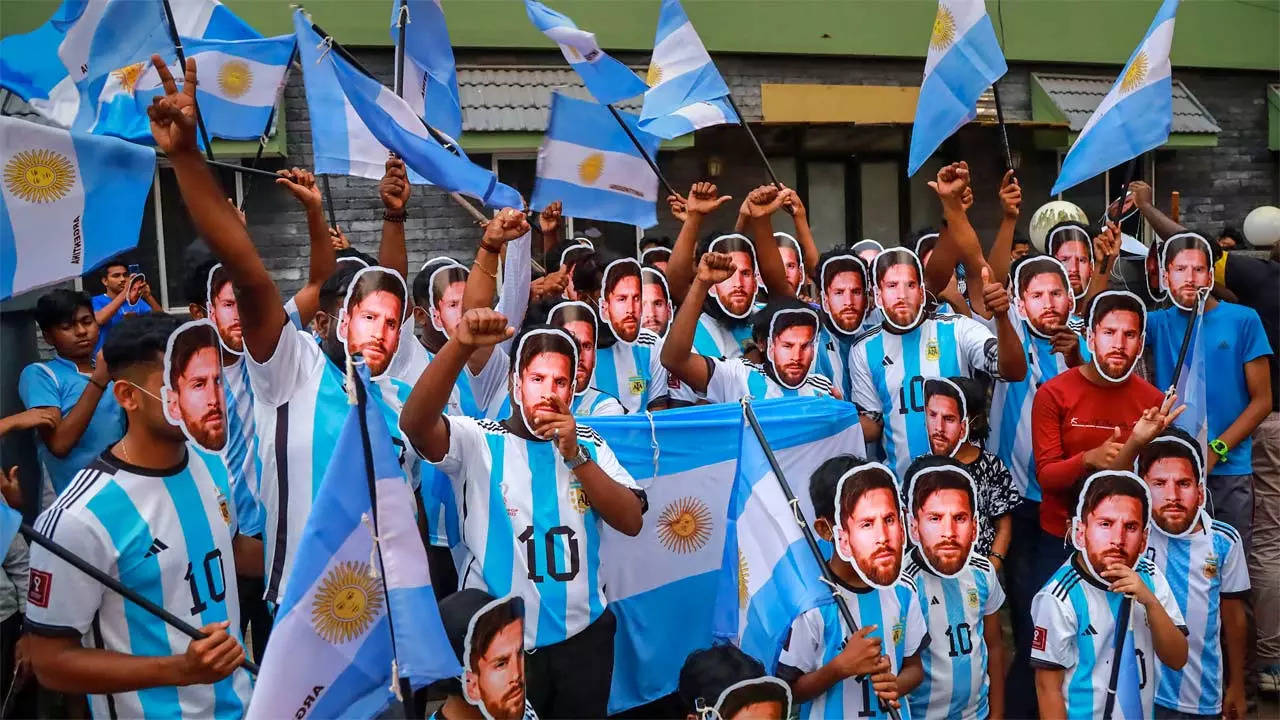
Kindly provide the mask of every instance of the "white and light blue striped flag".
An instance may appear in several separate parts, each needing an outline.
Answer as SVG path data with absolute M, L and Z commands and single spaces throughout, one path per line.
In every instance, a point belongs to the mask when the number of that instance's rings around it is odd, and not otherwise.
M 60 126 L 83 132 L 90 131 L 97 116 L 97 100 L 113 75 L 157 53 L 172 63 L 175 53 L 162 3 L 158 0 L 64 0 L 52 18 L 33 32 L 9 37 L 0 42 L 0 85 L 20 96 L 42 115 Z
M 1143 153 L 1158 147 L 1167 141 L 1172 127 L 1172 90 L 1170 52 L 1179 0 L 1164 0 L 1144 37 L 1131 56 L 1110 90 L 1092 114 L 1065 157 L 1057 180 L 1049 194 L 1057 194 Z
M 530 205 L 537 210 L 557 200 L 562 202 L 566 216 L 624 223 L 644 228 L 656 225 L 657 177 L 606 107 L 590 101 L 580 100 L 555 92 L 552 99 L 548 129 L 538 154 L 535 185 Z M 661 139 L 639 130 L 634 114 L 619 112 L 651 158 L 655 157 Z
M 178 34 L 182 38 L 213 40 L 239 40 L 260 38 L 263 36 L 218 0 L 169 0 Z
M 548 7 L 537 0 L 525 0 L 526 12 L 531 23 L 559 46 L 566 60 L 578 73 L 587 89 L 598 102 L 604 104 L 612 104 L 645 93 L 648 87 L 632 70 L 603 51 L 598 44 L 593 33 L 579 29 L 569 17 Z
M 701 128 L 721 124 L 738 123 L 739 119 L 727 99 L 730 92 L 678 0 L 663 0 L 647 80 L 650 89 L 646 90 L 639 125 L 648 132 L 666 139 L 675 138 Z
M 940 0 L 931 37 L 912 132 L 907 176 L 912 176 L 943 142 L 962 126 L 975 118 L 977 102 L 981 94 L 1007 72 L 1007 66 L 983 0 Z
M 414 689 L 462 672 L 445 633 L 430 580 L 428 562 L 415 519 L 413 491 L 402 472 L 382 411 L 379 392 L 368 393 L 368 370 L 361 366 L 358 392 L 361 403 L 351 408 L 337 442 L 333 460 L 316 493 L 261 668 L 247 718 L 315 717 L 373 718 L 397 697 L 397 678 L 405 678 Z
M 404 95 L 411 108 L 432 127 L 453 140 L 459 138 L 462 131 L 462 115 L 455 62 L 443 11 L 439 0 L 404 0 L 408 14 L 408 23 L 405 28 L 405 56 L 410 62 L 405 62 Z M 399 22 L 402 0 L 393 0 L 390 32 L 393 46 L 399 43 Z
M 645 415 L 581 419 L 604 437 L 624 466 L 645 487 L 650 508 L 639 536 L 630 539 L 606 527 L 602 535 L 600 570 L 611 609 L 617 617 L 614 672 L 609 705 L 610 713 L 636 707 L 674 691 L 680 667 L 689 653 L 714 643 L 712 603 L 720 577 L 733 483 L 727 482 L 737 469 L 743 410 L 737 404 L 718 404 Z M 814 517 L 808 493 L 809 476 L 825 459 L 840 453 L 865 453 L 855 407 L 829 398 L 790 398 L 761 401 L 752 406 L 807 518 Z M 747 587 L 768 581 L 766 567 L 748 566 Z M 790 521 L 792 511 L 784 506 L 785 520 Z
M 1203 333 L 1203 303 L 1196 312 L 1188 314 L 1193 323 L 1192 336 L 1188 346 L 1187 354 L 1180 376 L 1174 379 L 1179 404 L 1185 404 L 1186 408 L 1173 423 L 1187 432 L 1199 442 L 1202 457 L 1208 457 L 1207 382 Z
M 84 274 L 110 258 L 137 245 L 145 202 L 152 185 L 155 166 L 155 150 L 114 138 L 93 136 L 8 117 L 0 117 L 0 165 L 3 169 L 3 186 L 0 198 L 0 299 Z

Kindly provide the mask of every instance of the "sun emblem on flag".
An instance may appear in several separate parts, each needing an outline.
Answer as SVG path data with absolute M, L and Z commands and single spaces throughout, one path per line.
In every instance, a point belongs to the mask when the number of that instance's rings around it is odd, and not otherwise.
M 145 62 L 138 62 L 112 71 L 112 75 L 116 78 L 125 92 L 132 94 L 137 82 L 144 70 Z
M 1122 77 L 1120 88 L 1123 93 L 1127 93 L 1136 89 L 1145 82 L 1149 69 L 1149 62 L 1145 51 L 1140 51 L 1134 58 L 1132 62 Z
M 579 165 L 578 170 L 579 177 L 585 184 L 594 184 L 601 176 L 603 172 L 605 159 L 603 153 L 595 152 L 587 156 Z
M 248 64 L 240 60 L 230 60 L 222 65 L 218 74 L 218 84 L 223 94 L 231 98 L 238 98 L 246 94 L 252 86 L 253 80 L 253 74 Z
M 384 600 L 379 581 L 371 576 L 370 567 L 366 562 L 346 561 L 335 565 L 322 580 L 312 602 L 312 624 L 319 635 L 332 644 L 345 643 L 365 632 L 382 610 Z
M 50 203 L 63 198 L 71 189 L 75 181 L 75 170 L 69 159 L 62 154 L 46 149 L 21 150 L 11 157 L 4 167 L 4 183 L 13 195 L 32 203 Z
M 741 608 L 746 609 L 749 597 L 748 592 L 748 587 L 750 579 L 750 570 L 745 556 L 739 548 L 738 553 L 738 585 L 739 603 Z
M 954 17 L 948 8 L 940 4 L 936 15 L 930 40 L 930 47 L 935 50 L 943 50 L 950 46 L 955 40 L 956 26 Z
M 660 66 L 651 61 L 646 74 L 646 83 L 649 87 L 653 87 L 659 84 L 662 80 L 663 72 Z
M 658 539 L 669 550 L 683 554 L 697 551 L 704 547 L 709 539 L 712 521 L 710 509 L 702 500 L 694 497 L 684 497 L 673 501 L 664 507 L 658 518 L 657 531 Z

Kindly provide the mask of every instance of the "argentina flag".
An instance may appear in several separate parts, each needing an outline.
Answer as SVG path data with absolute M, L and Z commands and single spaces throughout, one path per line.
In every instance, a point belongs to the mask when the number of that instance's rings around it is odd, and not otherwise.
M 1193 313 L 1179 313 L 1179 317 L 1186 315 L 1191 326 L 1188 330 L 1191 334 L 1188 344 L 1187 355 L 1180 375 L 1174 379 L 1178 402 L 1187 408 L 1174 420 L 1174 424 L 1189 433 L 1199 444 L 1202 458 L 1208 456 L 1207 382 L 1203 334 L 1204 316 L 1204 303 L 1202 299 Z
M 428 561 L 416 525 L 414 496 L 398 461 L 377 393 L 368 393 L 368 370 L 361 365 L 357 391 L 359 402 L 348 414 L 306 524 L 259 674 L 257 688 L 247 714 L 247 718 L 375 717 L 401 694 L 394 677 L 406 680 L 414 689 L 462 673 L 444 630 L 429 575 Z
M 565 58 L 580 76 L 588 90 L 599 103 L 612 104 L 645 93 L 647 85 L 630 69 L 604 52 L 598 44 L 593 33 L 579 29 L 569 17 L 548 7 L 537 0 L 525 0 L 526 12 L 531 23 L 558 45 Z
M 443 11 L 439 0 L 393 0 L 390 32 L 393 44 L 398 44 L 402 2 L 407 14 L 404 54 L 409 61 L 404 66 L 404 97 L 414 111 L 435 129 L 453 139 L 459 138 L 462 131 L 462 115 L 455 62 Z
M 620 461 L 645 489 L 651 506 L 640 534 L 632 539 L 606 527 L 602 535 L 600 570 L 611 610 L 616 614 L 615 663 L 609 706 L 611 714 L 641 705 L 674 691 L 680 668 L 688 653 L 714 644 L 713 609 L 709 600 L 715 596 L 720 579 L 735 472 L 739 465 L 739 448 L 743 424 L 741 407 L 733 403 L 668 410 L 657 414 L 581 419 L 604 437 Z M 856 407 L 830 398 L 788 398 L 761 401 L 752 405 L 768 439 L 793 488 L 805 518 L 813 519 L 808 490 L 808 478 L 823 460 L 840 453 L 865 453 Z M 768 567 L 747 565 L 743 577 L 749 588 L 768 581 Z
M 1049 194 L 1055 195 L 1166 142 L 1172 129 L 1172 92 L 1170 51 L 1179 0 L 1164 0 L 1147 32 L 1111 88 L 1090 117 L 1065 157 L 1057 180 Z
M 660 12 L 653 51 L 646 80 L 649 87 L 645 94 L 639 125 L 645 131 L 666 139 L 678 137 L 704 127 L 740 122 L 728 101 L 729 90 L 678 0 L 664 0 Z
M 980 95 L 1007 72 L 1007 66 L 983 0 L 940 0 L 934 22 L 912 132 L 907 176 L 913 175 L 943 142 L 962 126 L 976 117 L 976 106 Z
M 557 92 L 553 93 L 548 129 L 538 154 L 535 184 L 530 207 L 543 208 L 555 201 L 561 201 L 566 216 L 624 223 L 646 228 L 656 225 L 657 177 L 607 108 L 597 103 L 575 99 Z M 660 139 L 637 128 L 635 115 L 619 112 L 651 158 L 655 158 Z
M 3 189 L 0 204 L 0 299 L 84 274 L 110 258 L 137 245 L 145 202 L 153 182 L 155 150 L 113 138 L 82 134 L 9 117 L 0 117 L 0 165 L 3 169 Z
M 259 33 L 218 0 L 168 0 L 174 15 L 175 25 L 180 37 L 187 38 L 213 40 L 237 40 L 261 38 Z

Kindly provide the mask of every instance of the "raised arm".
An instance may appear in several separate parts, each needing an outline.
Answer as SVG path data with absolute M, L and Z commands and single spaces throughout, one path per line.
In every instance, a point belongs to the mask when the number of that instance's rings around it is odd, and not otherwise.
M 563 222 L 561 201 L 554 201 L 546 206 L 538 215 L 538 228 L 541 244 L 540 255 L 544 257 L 560 239 L 561 229 Z
M 408 264 L 404 226 L 407 215 L 407 204 L 411 194 L 411 187 L 403 161 L 392 153 L 386 162 L 386 172 L 379 184 L 379 194 L 385 208 L 382 238 L 379 249 L 379 264 L 398 271 L 402 277 L 408 277 Z
M 1007 280 L 1011 263 L 1012 245 L 1022 200 L 1021 190 L 1013 170 L 1008 170 L 1002 180 L 999 196 L 1002 209 L 1002 220 L 988 258 L 988 263 L 992 270 L 992 279 L 1003 284 Z
M 968 278 L 980 277 L 986 264 L 977 235 L 968 218 L 966 199 L 971 202 L 970 179 L 967 163 L 961 162 L 942 168 L 936 180 L 929 183 L 939 195 L 945 224 L 925 272 L 927 288 L 936 295 L 941 295 L 952 283 L 957 262 L 963 263 Z M 988 316 L 983 293 L 969 293 L 969 303 L 975 312 L 983 316 Z
M 183 200 L 196 228 L 228 271 L 242 306 L 255 309 L 242 315 L 241 319 L 245 344 L 251 356 L 258 362 L 265 362 L 273 355 L 283 326 L 288 321 L 279 292 L 261 259 L 235 209 L 225 201 L 225 193 L 198 150 L 195 141 L 195 90 L 197 82 L 196 64 L 193 58 L 187 58 L 181 92 L 165 63 L 157 54 L 151 59 L 162 81 L 165 95 L 154 99 L 148 110 L 152 133 L 158 148 L 166 153 L 175 171 Z
M 296 168 L 277 171 L 281 177 L 274 182 L 289 191 L 302 206 L 307 218 L 310 257 L 307 282 L 294 297 L 300 318 L 312 318 L 319 308 L 319 292 L 321 287 L 334 272 L 336 265 L 333 235 L 327 223 L 323 209 L 323 197 L 312 172 Z
M 99 350 L 95 367 L 80 397 L 70 411 L 51 426 L 38 425 L 38 431 L 46 446 L 53 455 L 60 458 L 66 457 L 83 436 L 110 381 L 101 349 Z M 59 410 L 54 406 L 53 411 Z
M 672 297 L 683 297 L 688 293 L 690 285 L 696 273 L 696 264 L 695 259 L 698 242 L 704 218 L 725 203 L 732 200 L 732 196 L 718 196 L 716 184 L 705 182 L 693 183 L 687 198 L 683 199 L 685 218 L 671 254 L 667 270 L 667 278 Z M 672 202 L 672 198 L 668 197 L 668 202 Z
M 796 230 L 796 238 L 801 248 L 806 277 L 816 281 L 818 270 L 818 258 L 820 254 L 813 237 L 810 226 L 807 220 L 807 209 L 795 191 L 790 189 L 784 191 L 783 209 L 792 215 Z
M 478 308 L 491 309 L 496 288 L 497 271 L 503 247 L 510 241 L 530 235 L 529 225 L 523 213 L 516 209 L 505 208 L 492 220 L 487 223 L 466 283 L 463 296 L 463 311 Z M 505 296 L 508 292 L 523 294 L 525 300 L 518 317 L 501 312 L 511 323 L 518 324 L 521 320 L 527 303 L 529 276 L 528 263 L 524 267 L 524 281 L 521 286 L 517 278 L 504 277 L 504 304 L 509 301 Z M 485 367 L 494 349 L 493 345 L 478 348 L 471 354 L 467 364 L 472 374 L 477 374 Z M 527 243 L 522 243 L 509 249 L 508 256 L 518 253 L 528 253 Z M 507 266 L 511 266 L 515 259 L 510 259 Z
M 711 287 L 731 276 L 735 270 L 732 259 L 728 254 L 709 252 L 703 255 L 699 263 L 698 271 L 683 302 L 681 303 L 663 344 L 660 360 L 667 371 L 699 393 L 705 392 L 711 373 L 711 365 L 706 357 L 692 352 L 692 344 L 703 304 Z
M 758 271 L 771 296 L 795 296 L 787 280 L 785 268 L 773 234 L 771 217 L 782 205 L 787 196 L 774 185 L 763 185 L 750 192 L 739 213 L 746 218 L 746 225 L 754 246 Z
M 1139 211 L 1159 237 L 1166 239 L 1180 233 L 1187 232 L 1186 228 L 1163 213 L 1153 203 L 1151 186 L 1142 181 L 1134 181 L 1129 184 L 1128 189 L 1132 194 L 1136 205 Z
M 989 268 L 983 266 L 979 273 L 983 288 L 982 292 L 983 302 L 990 311 L 996 322 L 996 329 L 999 375 L 1002 380 L 1016 382 L 1025 379 L 1027 370 L 1026 358 L 1019 338 L 1008 314 L 1010 303 L 1004 284 L 992 281 Z
M 1110 281 L 1110 272 L 1120 251 L 1122 235 L 1119 226 L 1114 223 L 1108 222 L 1106 228 L 1093 239 L 1093 270 L 1084 297 L 1077 301 L 1077 307 L 1087 308 L 1095 296 L 1108 289 Z
M 142 279 L 139 275 L 135 274 L 129 276 L 125 286 L 125 290 L 120 292 L 108 302 L 109 303 L 94 313 L 95 320 L 99 326 L 105 326 L 118 311 L 126 299 L 136 279 L 140 280 Z

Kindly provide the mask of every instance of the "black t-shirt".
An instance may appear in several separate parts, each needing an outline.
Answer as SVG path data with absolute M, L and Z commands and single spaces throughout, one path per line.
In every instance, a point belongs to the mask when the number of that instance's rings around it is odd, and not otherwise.
M 1240 303 L 1255 310 L 1259 316 L 1272 351 L 1270 366 L 1273 411 L 1280 410 L 1280 383 L 1278 377 L 1280 346 L 1280 285 L 1280 263 L 1261 259 L 1238 253 L 1227 253 L 1225 260 L 1225 274 L 1222 278 L 1226 287 L 1238 297 Z

